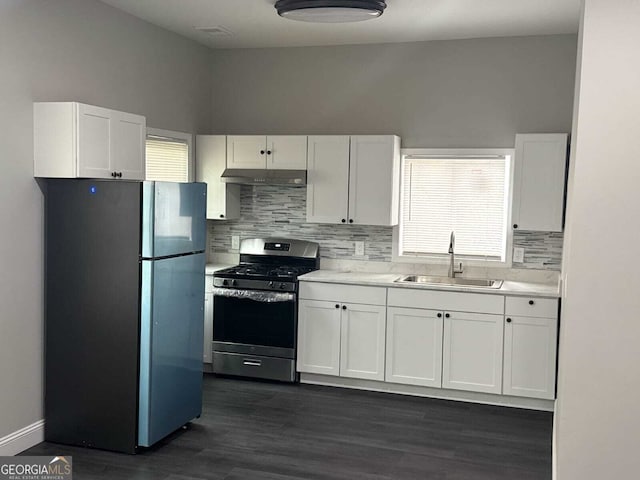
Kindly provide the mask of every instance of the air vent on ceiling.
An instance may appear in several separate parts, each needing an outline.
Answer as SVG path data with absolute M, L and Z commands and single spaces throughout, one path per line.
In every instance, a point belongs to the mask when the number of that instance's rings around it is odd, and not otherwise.
M 232 32 L 228 29 L 222 26 L 213 26 L 211 27 L 193 27 L 197 30 L 208 34 L 212 36 L 231 36 Z

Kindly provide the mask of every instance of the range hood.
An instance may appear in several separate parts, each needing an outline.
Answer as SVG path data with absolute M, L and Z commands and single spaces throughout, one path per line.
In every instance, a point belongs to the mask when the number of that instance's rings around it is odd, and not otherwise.
M 307 170 L 301 170 L 255 169 L 225 169 L 221 176 L 222 181 L 227 183 L 253 185 L 306 185 L 307 175 Z

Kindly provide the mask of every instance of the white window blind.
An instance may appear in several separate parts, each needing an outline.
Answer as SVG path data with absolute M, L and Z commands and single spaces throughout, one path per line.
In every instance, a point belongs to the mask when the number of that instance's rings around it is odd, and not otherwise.
M 461 255 L 504 261 L 506 250 L 506 223 L 510 156 L 465 156 L 415 157 L 409 156 L 404 158 L 400 236 L 400 255 L 426 256 L 436 254 L 447 254 L 450 234 L 453 230 L 456 236 L 455 253 Z
M 146 180 L 158 181 L 189 182 L 189 152 L 187 142 L 182 140 L 157 136 L 149 135 L 146 140 Z

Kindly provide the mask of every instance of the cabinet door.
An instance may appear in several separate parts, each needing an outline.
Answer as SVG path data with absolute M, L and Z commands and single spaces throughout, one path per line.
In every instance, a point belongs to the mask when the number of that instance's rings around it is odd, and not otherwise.
M 352 136 L 350 146 L 349 201 L 349 222 L 356 224 L 390 226 L 398 224 L 398 218 L 400 154 L 400 139 L 396 136 Z
M 112 116 L 112 110 L 82 104 L 78 104 L 77 121 L 78 130 L 77 137 L 78 146 L 77 155 L 77 173 L 78 177 L 95 178 L 112 178 L 113 166 L 111 162 L 112 155 L 111 150 L 113 145 Z
M 316 223 L 346 223 L 347 219 L 349 179 L 349 148 L 350 140 L 348 136 L 309 136 L 308 142 L 307 208 L 307 222 Z
M 338 376 L 340 372 L 340 326 L 341 310 L 335 302 L 307 300 L 299 300 L 297 371 L 302 372 Z
M 146 130 L 146 119 L 142 116 L 120 112 L 112 111 L 112 145 L 111 150 L 112 160 L 111 164 L 113 170 L 122 175 L 117 178 L 125 179 L 145 180 L 145 152 Z
M 212 352 L 213 330 L 213 311 L 214 297 L 213 293 L 205 293 L 204 316 L 203 360 L 203 363 L 212 363 Z
M 345 377 L 384 381 L 385 340 L 386 312 L 384 306 L 353 304 L 342 304 L 340 370 L 340 376 Z
M 387 307 L 386 371 L 385 380 L 391 382 L 440 388 L 442 384 L 442 348 L 443 326 L 443 313 L 438 311 L 392 307 Z
M 227 150 L 226 167 L 232 169 L 265 169 L 267 164 L 266 145 L 266 136 L 241 135 L 243 136 L 227 136 Z
M 465 390 L 499 394 L 502 390 L 503 323 L 504 316 L 500 315 L 481 314 L 454 312 L 445 312 L 443 346 L 443 375 L 442 384 L 443 388 Z
M 504 354 L 504 379 L 503 394 L 509 395 L 548 399 L 555 399 L 555 392 L 557 335 L 557 318 L 535 318 L 515 316 L 509 316 L 505 325 Z
M 198 135 L 196 139 L 196 181 L 207 183 L 207 219 L 237 219 L 240 215 L 240 185 L 228 184 L 221 181 L 221 176 L 226 166 L 226 137 L 221 135 Z
M 307 136 L 267 136 L 267 169 L 303 170 L 307 169 Z
M 517 229 L 535 231 L 550 231 L 561 232 L 563 227 L 563 216 L 567 151 L 567 134 L 517 134 L 516 139 L 513 208 L 512 222 Z

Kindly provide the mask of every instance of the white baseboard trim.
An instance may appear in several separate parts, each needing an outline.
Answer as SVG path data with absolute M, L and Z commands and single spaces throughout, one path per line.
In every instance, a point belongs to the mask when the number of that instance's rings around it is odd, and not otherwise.
M 554 411 L 554 400 L 548 400 L 482 393 L 434 388 L 390 383 L 370 380 L 364 380 L 315 374 L 301 373 L 300 378 L 300 383 L 382 392 L 442 399 L 511 407 L 545 411 Z
M 12 433 L 4 437 L 0 438 L 0 456 L 13 456 L 44 441 L 44 420 L 40 420 L 34 423 Z

